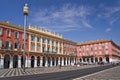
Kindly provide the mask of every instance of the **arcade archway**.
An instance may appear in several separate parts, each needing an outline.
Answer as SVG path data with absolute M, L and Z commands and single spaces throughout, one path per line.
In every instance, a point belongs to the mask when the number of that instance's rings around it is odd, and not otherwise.
M 7 53 L 4 57 L 4 68 L 9 68 L 10 64 L 10 57 Z
M 33 68 L 34 67 L 34 63 L 35 57 L 33 56 L 31 56 L 31 67 Z
M 109 62 L 109 57 L 106 57 L 106 61 Z
M 18 57 L 19 56 L 15 55 L 13 57 L 13 68 L 18 68 Z
M 98 58 L 96 56 L 95 61 L 96 62 L 98 62 Z
M 37 60 L 37 66 L 40 66 L 40 57 L 38 55 Z
M 46 59 L 47 58 L 43 57 L 43 62 L 42 66 L 45 67 Z

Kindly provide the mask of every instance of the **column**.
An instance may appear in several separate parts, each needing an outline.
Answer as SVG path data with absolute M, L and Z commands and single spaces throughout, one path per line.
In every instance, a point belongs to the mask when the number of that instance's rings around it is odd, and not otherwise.
M 60 57 L 58 57 L 58 65 L 60 65 L 61 64 Z
M 44 67 L 42 66 L 43 62 L 43 57 L 41 57 L 40 60 L 40 67 Z
M 40 45 L 41 43 L 40 47 L 41 49 L 40 50 L 41 54 L 43 50 L 42 49 L 43 45 L 42 47 L 42 36 L 41 38 L 40 42 L 41 40 Z
M 68 64 L 70 67 L 70 56 L 68 59 Z
M 54 66 L 56 66 L 56 58 L 54 58 Z
M 90 57 L 88 63 L 91 63 L 91 59 Z
M 74 59 L 73 63 L 75 63 L 75 56 Z
M 26 55 L 25 63 L 25 67 L 28 67 L 28 63 L 27 65 L 28 59 Z
M 31 67 L 31 59 L 32 58 L 28 57 L 27 62 L 27 67 Z
M 37 59 L 35 55 L 34 66 L 35 67 L 37 67 Z
M 60 54 L 60 43 L 58 41 L 58 47 L 57 45 L 58 49 L 57 54 Z
M 62 56 L 62 66 L 64 66 L 64 58 Z
M 48 58 L 46 56 L 45 67 L 48 67 Z
M 21 56 L 18 56 L 18 68 L 21 68 Z
M 1 61 L 0 65 L 1 67 L 0 68 L 4 68 L 4 57 L 1 56 Z
M 67 63 L 68 59 L 66 56 L 66 67 L 68 64 Z
M 54 66 L 52 65 L 52 61 L 53 61 L 51 57 L 50 58 L 50 67 Z
M 10 59 L 10 68 L 13 68 L 13 56 L 11 56 Z
M 35 53 L 37 50 L 37 36 L 35 36 Z

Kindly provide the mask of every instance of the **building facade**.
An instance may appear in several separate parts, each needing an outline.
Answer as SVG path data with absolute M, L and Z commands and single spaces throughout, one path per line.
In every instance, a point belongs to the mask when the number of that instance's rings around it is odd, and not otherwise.
M 5 23 L 1 22 L 0 23 L 0 67 L 3 68 L 14 68 L 21 67 L 23 63 L 22 53 L 23 51 L 23 45 L 24 47 L 23 40 L 23 28 L 19 27 L 21 26 L 16 27 L 16 26 L 11 24 L 8 22 Z M 27 33 L 26 43 L 27 47 L 26 45 L 26 55 L 29 53 L 27 53 L 28 51 L 28 40 L 29 42 L 28 38 L 28 34 Z
M 93 63 L 97 63 L 101 61 L 106 62 L 115 62 L 120 61 L 120 47 L 117 45 L 111 40 L 92 40 L 94 41 L 82 42 L 77 44 L 78 48 L 77 46 L 77 53 L 78 51 L 77 57 L 78 55 L 79 62 L 86 62 Z
M 117 45 L 111 40 L 95 40 L 86 42 L 78 43 L 68 40 L 63 38 L 62 35 L 47 30 L 39 27 L 36 27 L 29 25 L 26 30 L 26 44 L 25 63 L 25 67 L 44 67 L 63 66 L 68 66 L 73 65 L 78 62 L 86 62 L 93 63 L 101 61 L 107 62 L 111 62 L 120 61 L 120 47 Z M 23 57 L 24 43 L 23 45 L 24 38 L 23 31 L 24 31 L 22 26 L 20 26 L 14 25 L 8 22 L 0 22 L 0 68 L 21 68 L 23 65 Z
M 25 57 L 26 55 L 25 67 L 45 67 L 60 66 L 58 65 L 65 66 L 72 65 L 72 63 L 76 63 L 77 55 L 76 42 L 75 42 L 68 40 L 62 38 L 62 35 L 60 35 L 54 32 L 49 31 L 45 29 L 31 26 L 30 25 L 27 29 L 26 38 L 26 52 Z M 0 68 L 21 68 L 23 64 L 23 55 L 22 57 L 23 51 L 23 46 L 24 46 L 23 42 L 24 38 L 23 33 L 23 27 L 14 25 L 8 22 L 0 22 Z

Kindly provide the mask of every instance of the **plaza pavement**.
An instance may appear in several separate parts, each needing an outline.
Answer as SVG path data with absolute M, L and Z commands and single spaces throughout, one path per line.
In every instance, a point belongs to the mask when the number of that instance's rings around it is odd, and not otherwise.
M 120 80 L 120 66 L 116 66 L 116 67 L 105 70 L 95 73 L 85 76 L 78 78 L 72 80 Z
M 25 73 L 22 68 L 18 68 L 8 69 L 0 69 L 0 78 L 5 77 L 19 76 L 29 75 L 38 74 L 49 73 L 56 72 L 65 71 L 79 69 L 84 69 L 85 68 L 96 67 L 100 65 L 83 65 L 78 67 L 76 66 L 67 66 L 59 68 L 61 67 L 57 66 L 59 67 L 43 67 L 39 68 L 41 67 L 37 68 L 27 68 L 25 71 Z

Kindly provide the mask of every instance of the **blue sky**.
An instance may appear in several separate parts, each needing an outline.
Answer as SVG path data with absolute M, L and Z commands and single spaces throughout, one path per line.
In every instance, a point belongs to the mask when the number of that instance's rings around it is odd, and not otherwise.
M 1 0 L 0 5 L 0 21 L 5 21 L 9 20 L 12 23 L 18 25 L 22 25 L 23 27 L 23 7 L 25 3 L 28 3 L 29 8 L 28 23 L 36 26 L 40 26 L 55 32 L 62 34 L 64 39 L 65 38 L 74 41 L 79 42 L 92 40 L 101 39 L 111 39 L 116 43 L 120 45 L 120 0 Z

